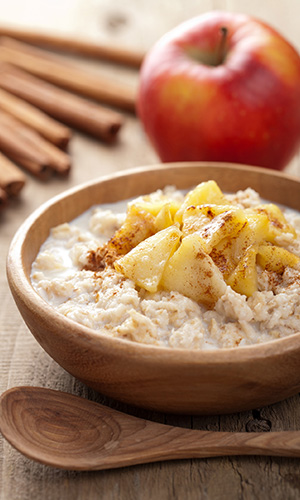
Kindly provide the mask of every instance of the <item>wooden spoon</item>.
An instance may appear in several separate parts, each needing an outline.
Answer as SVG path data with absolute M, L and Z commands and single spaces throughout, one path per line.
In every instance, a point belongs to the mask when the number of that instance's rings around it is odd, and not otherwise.
M 41 463 L 65 469 L 78 470 L 98 470 L 166 460 L 232 455 L 261 455 L 295 457 L 300 457 L 300 431 L 293 431 L 262 433 L 241 433 L 192 430 L 156 423 L 125 414 L 110 408 L 73 395 L 48 389 L 31 387 L 16 387 L 5 392 L 0 399 L 0 429 L 4 437 L 17 449 L 26 456 Z

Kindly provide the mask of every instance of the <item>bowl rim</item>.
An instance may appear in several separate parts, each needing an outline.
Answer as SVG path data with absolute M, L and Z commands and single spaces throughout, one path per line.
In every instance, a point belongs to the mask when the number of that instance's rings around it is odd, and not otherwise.
M 92 341 L 94 347 L 98 348 L 100 353 L 105 347 L 106 352 L 110 350 L 125 352 L 127 356 L 139 357 L 142 359 L 149 356 L 161 366 L 162 359 L 167 359 L 169 364 L 196 364 L 203 363 L 209 365 L 228 364 L 260 359 L 269 356 L 279 356 L 284 352 L 300 349 L 300 332 L 281 338 L 257 344 L 228 348 L 215 348 L 207 350 L 178 348 L 141 343 L 126 339 L 115 337 L 111 337 L 99 330 L 93 329 L 76 322 L 60 313 L 36 292 L 31 283 L 30 278 L 24 270 L 22 252 L 29 231 L 32 226 L 47 210 L 60 201 L 69 198 L 75 193 L 85 190 L 92 186 L 111 180 L 128 176 L 134 174 L 170 168 L 179 169 L 186 166 L 199 167 L 224 167 L 229 166 L 238 172 L 249 170 L 297 182 L 300 187 L 300 179 L 294 176 L 260 167 L 245 165 L 216 162 L 180 162 L 176 163 L 168 163 L 137 167 L 115 172 L 109 175 L 101 176 L 89 181 L 76 185 L 49 199 L 32 212 L 24 221 L 13 236 L 8 252 L 6 265 L 7 277 L 10 288 L 14 288 L 21 299 L 29 309 L 39 315 L 45 315 L 55 324 L 59 324 L 65 335 L 69 338 L 73 337 L 78 344 Z

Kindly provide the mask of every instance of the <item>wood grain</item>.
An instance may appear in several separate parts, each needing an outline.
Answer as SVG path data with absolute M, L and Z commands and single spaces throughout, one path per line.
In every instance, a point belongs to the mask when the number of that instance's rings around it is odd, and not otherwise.
M 247 429 L 276 431 L 299 430 L 300 414 L 300 399 L 298 395 L 276 404 L 238 413 L 220 416 L 213 415 L 193 417 L 140 410 L 105 397 L 73 378 L 45 353 L 29 332 L 17 310 L 8 288 L 5 269 L 6 256 L 12 237 L 25 218 L 44 202 L 65 189 L 97 177 L 137 166 L 157 163 L 157 158 L 145 137 L 136 119 L 130 116 L 127 120 L 120 141 L 112 148 L 77 133 L 72 140 L 73 170 L 69 179 L 54 179 L 45 186 L 30 177 L 22 193 L 22 200 L 15 200 L 0 216 L 0 391 L 19 385 L 36 385 L 70 392 L 135 415 L 163 423 L 202 430 L 231 431 L 247 432 Z M 142 499 L 233 500 L 298 500 L 300 488 L 299 475 L 300 460 L 276 457 L 229 457 L 157 463 L 107 471 L 77 473 L 48 468 L 23 457 L 4 440 L 0 438 L 0 500 L 50 500 L 61 498 L 68 500 L 79 499 L 125 500 Z M 299 0 L 276 2 L 269 0 L 205 0 L 198 2 L 175 0 L 171 4 L 165 0 L 131 0 L 112 4 L 109 0 L 71 2 L 60 0 L 60 10 L 51 2 L 44 2 L 42 9 L 40 0 L 16 0 L 4 3 L 1 9 L 2 21 L 29 29 L 34 25 L 53 32 L 70 33 L 85 39 L 87 34 L 95 39 L 130 47 L 138 45 L 145 51 L 160 36 L 183 20 L 211 9 L 222 9 L 249 13 L 270 22 L 300 50 L 299 14 Z M 132 72 L 111 66 L 101 67 L 108 75 L 132 80 Z M 288 173 L 300 177 L 300 159 L 298 154 L 286 169 Z

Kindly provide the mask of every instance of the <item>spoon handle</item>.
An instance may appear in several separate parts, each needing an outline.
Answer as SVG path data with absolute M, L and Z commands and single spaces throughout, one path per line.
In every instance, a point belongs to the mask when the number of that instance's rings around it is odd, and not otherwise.
M 166 439 L 164 445 L 162 437 L 162 452 L 161 459 L 172 458 L 201 458 L 217 456 L 244 455 L 260 455 L 271 456 L 294 457 L 300 457 L 300 431 L 285 431 L 264 433 L 244 432 L 237 433 L 229 432 L 222 432 L 187 430 L 180 429 L 179 434 L 177 428 L 175 428 L 166 434 Z M 172 440 L 173 433 L 175 434 Z
M 193 430 L 152 423 L 148 426 L 148 422 L 144 420 L 142 432 L 135 434 L 133 429 L 123 441 L 117 453 L 109 453 L 97 461 L 97 470 L 101 469 L 170 460 L 227 456 L 250 455 L 292 457 L 300 457 L 300 431 L 285 431 L 265 433 L 245 433 L 223 432 Z

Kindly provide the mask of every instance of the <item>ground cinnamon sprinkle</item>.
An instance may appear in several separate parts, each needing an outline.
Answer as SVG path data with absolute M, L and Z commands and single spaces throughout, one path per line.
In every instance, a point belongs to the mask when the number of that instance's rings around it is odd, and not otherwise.
M 271 290 L 274 291 L 276 287 L 280 286 L 282 284 L 283 280 L 283 276 L 275 272 L 269 272 L 267 271 L 269 285 Z
M 89 270 L 95 272 L 104 270 L 106 266 L 112 266 L 118 255 L 114 250 L 110 248 L 106 245 L 101 246 L 96 251 L 92 250 L 88 253 L 87 257 L 88 263 L 84 266 L 83 270 Z

